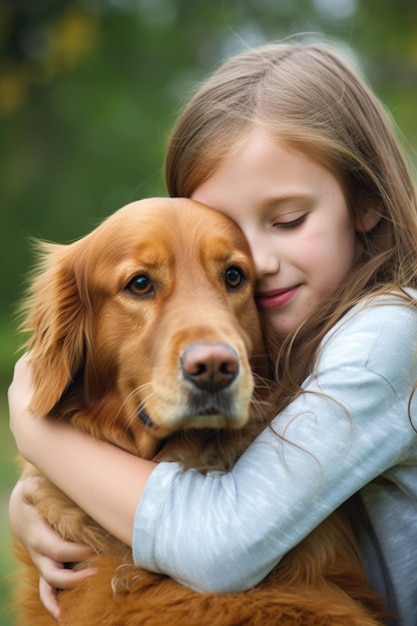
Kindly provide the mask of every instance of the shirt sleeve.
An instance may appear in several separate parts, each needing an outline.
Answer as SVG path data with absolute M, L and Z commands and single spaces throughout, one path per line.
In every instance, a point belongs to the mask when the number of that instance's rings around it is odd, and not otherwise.
M 152 473 L 136 513 L 133 543 L 135 563 L 147 569 L 163 573 L 196 590 L 211 592 L 241 591 L 252 587 L 265 577 L 288 551 L 296 545 L 345 500 L 383 472 L 416 456 L 416 434 L 410 423 L 408 404 L 417 373 L 415 349 L 417 338 L 417 314 L 414 309 L 398 304 L 375 304 L 351 311 L 324 340 L 315 372 L 304 383 L 304 393 L 297 397 L 248 448 L 231 471 L 225 473 L 213 472 L 205 475 L 193 470 L 184 472 L 177 463 L 161 462 Z

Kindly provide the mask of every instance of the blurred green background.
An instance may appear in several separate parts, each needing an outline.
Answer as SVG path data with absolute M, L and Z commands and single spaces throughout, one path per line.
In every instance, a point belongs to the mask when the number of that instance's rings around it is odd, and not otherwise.
M 87 233 L 103 218 L 122 205 L 145 196 L 165 194 L 162 167 L 167 134 L 175 116 L 196 82 L 204 78 L 223 58 L 246 47 L 298 33 L 321 33 L 339 44 L 361 64 L 371 84 L 396 119 L 411 159 L 416 163 L 417 131 L 417 6 L 416 0 L 78 0 L 0 0 L 0 248 L 2 255 L 0 318 L 0 546 L 0 626 L 13 624 L 5 611 L 9 589 L 5 578 L 13 567 L 7 518 L 7 500 L 16 475 L 13 442 L 8 430 L 6 394 L 19 341 L 14 318 L 15 307 L 21 296 L 32 259 L 28 236 L 66 243 Z

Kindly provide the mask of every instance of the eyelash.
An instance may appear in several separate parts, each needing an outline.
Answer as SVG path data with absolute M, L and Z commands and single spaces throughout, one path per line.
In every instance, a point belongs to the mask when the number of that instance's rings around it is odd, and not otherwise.
M 302 215 L 302 216 L 294 220 L 287 222 L 279 222 L 274 224 L 275 227 L 282 229 L 292 229 L 296 228 L 302 224 L 305 221 L 306 215 Z

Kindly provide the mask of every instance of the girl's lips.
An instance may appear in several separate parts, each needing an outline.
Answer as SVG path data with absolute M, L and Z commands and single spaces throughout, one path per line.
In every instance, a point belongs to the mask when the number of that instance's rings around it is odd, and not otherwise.
M 266 309 L 277 308 L 282 306 L 288 303 L 293 297 L 299 289 L 300 285 L 296 285 L 287 289 L 283 289 L 266 292 L 260 292 L 256 294 L 256 301 L 259 307 Z

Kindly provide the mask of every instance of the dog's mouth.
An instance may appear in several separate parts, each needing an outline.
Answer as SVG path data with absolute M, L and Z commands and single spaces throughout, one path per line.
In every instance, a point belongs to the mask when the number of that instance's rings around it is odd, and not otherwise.
M 212 398 L 190 398 L 186 408 L 180 418 L 176 419 L 176 426 L 175 430 L 180 430 L 186 428 L 218 428 L 231 427 L 236 418 L 236 412 L 234 409 L 233 402 L 223 394 L 215 394 L 219 396 L 215 400 Z M 139 407 L 137 411 L 138 418 L 146 427 L 155 431 L 160 428 L 152 419 L 144 407 Z M 166 424 L 166 427 L 170 425 Z

